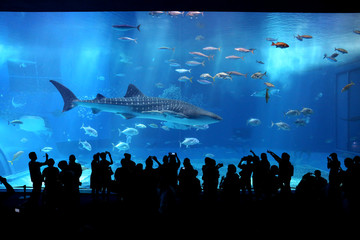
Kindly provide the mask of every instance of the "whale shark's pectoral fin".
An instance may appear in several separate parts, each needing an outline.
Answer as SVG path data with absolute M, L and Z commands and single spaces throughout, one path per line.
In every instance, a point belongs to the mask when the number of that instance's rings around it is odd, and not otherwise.
M 99 113 L 101 110 L 96 108 L 92 108 L 92 113 L 95 114 Z
M 131 119 L 137 116 L 135 116 L 135 115 L 127 113 L 115 113 L 125 119 Z

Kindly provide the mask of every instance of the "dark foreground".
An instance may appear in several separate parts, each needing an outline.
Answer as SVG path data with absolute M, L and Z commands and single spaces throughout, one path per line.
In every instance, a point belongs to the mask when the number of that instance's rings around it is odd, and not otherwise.
M 245 194 L 235 201 L 222 199 L 219 192 L 216 199 L 208 200 L 201 194 L 197 200 L 189 202 L 176 197 L 165 212 L 160 213 L 156 208 L 143 205 L 141 200 L 125 201 L 114 194 L 110 194 L 109 197 L 94 199 L 91 194 L 82 193 L 73 205 L 54 208 L 44 206 L 39 199 L 39 204 L 33 204 L 29 199 L 23 200 L 23 193 L 17 192 L 9 195 L 3 191 L 0 195 L 1 201 L 1 231 L 15 234 L 28 233 L 46 237 L 64 237 L 78 235 L 83 237 L 96 235 L 111 236 L 126 234 L 133 234 L 130 236 L 158 236 L 162 234 L 168 234 L 171 230 L 172 238 L 178 234 L 197 233 L 204 235 L 221 234 L 244 234 L 275 235 L 291 231 L 295 231 L 301 234 L 310 234 L 319 233 L 320 235 L 338 232 L 347 233 L 351 231 L 357 231 L 356 225 L 360 224 L 358 204 L 350 204 L 343 199 L 337 200 L 323 199 L 317 200 L 300 197 L 293 192 L 284 196 L 280 195 L 265 199 L 257 198 L 253 195 Z

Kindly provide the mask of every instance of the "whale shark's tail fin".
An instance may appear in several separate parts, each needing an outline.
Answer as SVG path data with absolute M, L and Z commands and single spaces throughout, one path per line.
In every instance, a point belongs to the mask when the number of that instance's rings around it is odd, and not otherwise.
M 67 111 L 75 107 L 74 101 L 78 100 L 78 99 L 73 92 L 58 82 L 53 80 L 50 80 L 50 81 L 57 89 L 61 95 L 63 99 L 64 103 L 63 112 Z

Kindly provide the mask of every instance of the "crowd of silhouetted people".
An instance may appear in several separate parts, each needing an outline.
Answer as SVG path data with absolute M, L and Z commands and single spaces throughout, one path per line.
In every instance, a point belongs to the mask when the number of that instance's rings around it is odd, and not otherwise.
M 121 166 L 113 171 L 112 166 L 114 162 L 109 151 L 94 154 L 91 164 L 90 186 L 93 201 L 108 201 L 111 196 L 115 197 L 117 202 L 129 209 L 134 209 L 151 214 L 164 215 L 173 213 L 179 209 L 194 209 L 202 205 L 219 204 L 229 208 L 258 201 L 284 201 L 295 198 L 303 203 L 310 203 L 319 206 L 323 205 L 332 209 L 342 208 L 345 204 L 348 209 L 357 210 L 360 203 L 360 157 L 348 158 L 344 160 L 345 169 L 342 168 L 336 153 L 331 153 L 327 159 L 327 167 L 329 171 L 329 182 L 321 176 L 321 171 L 317 170 L 305 174 L 293 192 L 290 187 L 290 181 L 294 174 L 294 167 L 290 160 L 290 155 L 285 152 L 280 156 L 269 150 L 265 153 L 261 153 L 259 158 L 252 150 L 250 155 L 242 157 L 238 165 L 228 164 L 226 175 L 221 177 L 219 170 L 224 165 L 209 157 L 205 157 L 202 169 L 202 184 L 198 176 L 198 171 L 193 167 L 189 158 L 185 158 L 182 163 L 176 153 L 170 153 L 162 158 L 161 162 L 154 156 L 150 156 L 142 163 L 134 163 L 129 153 L 125 153 L 120 162 Z M 55 161 L 46 154 L 46 162 L 38 162 L 36 152 L 31 152 L 29 165 L 30 177 L 33 184 L 31 196 L 28 202 L 29 206 L 44 206 L 48 209 L 73 209 L 80 205 L 80 193 L 82 166 L 77 162 L 74 155 L 69 155 L 69 161 L 59 161 L 56 168 Z M 6 179 L 1 177 L 0 180 L 10 192 L 14 191 Z M 268 153 L 279 164 L 271 165 L 268 159 Z M 41 189 L 43 182 L 44 186 L 43 192 Z

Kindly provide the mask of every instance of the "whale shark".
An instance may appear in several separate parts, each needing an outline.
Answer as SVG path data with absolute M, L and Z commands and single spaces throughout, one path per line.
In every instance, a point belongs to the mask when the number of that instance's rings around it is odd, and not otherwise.
M 50 81 L 57 89 L 61 95 L 64 101 L 63 112 L 68 111 L 77 106 L 81 106 L 92 109 L 92 113 L 96 114 L 102 111 L 114 113 L 126 119 L 138 118 L 151 119 L 189 125 L 202 125 L 216 123 L 222 120 L 220 116 L 184 101 L 164 98 L 145 96 L 134 84 L 129 84 L 127 91 L 124 97 L 116 98 L 107 98 L 100 93 L 99 92 L 93 100 L 79 100 L 72 91 L 57 81 L 51 80 Z

